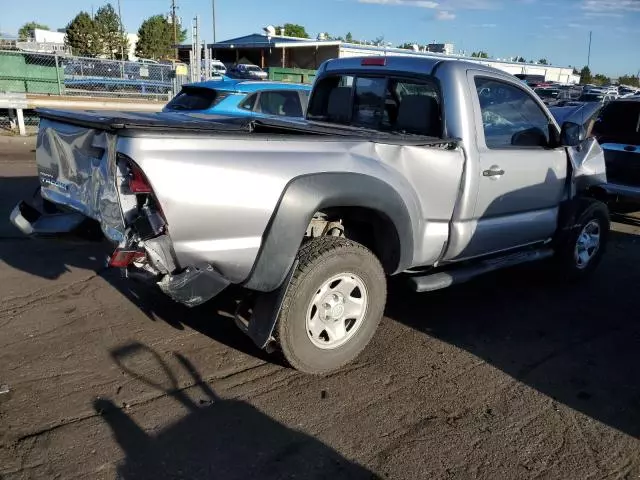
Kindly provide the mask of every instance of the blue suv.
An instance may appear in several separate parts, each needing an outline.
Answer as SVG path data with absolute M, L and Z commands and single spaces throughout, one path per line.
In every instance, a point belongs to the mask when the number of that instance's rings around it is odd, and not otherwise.
M 163 112 L 175 112 L 209 114 L 256 118 L 270 116 L 303 117 L 306 110 L 311 89 L 310 85 L 263 81 L 250 81 L 226 78 L 222 79 L 184 85 L 179 93 L 163 108 Z

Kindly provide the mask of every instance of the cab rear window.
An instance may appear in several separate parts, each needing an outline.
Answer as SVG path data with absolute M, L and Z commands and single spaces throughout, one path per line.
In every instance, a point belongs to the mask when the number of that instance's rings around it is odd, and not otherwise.
M 184 111 L 201 110 L 208 109 L 222 101 L 229 93 L 218 91 L 213 89 L 198 87 L 185 86 L 165 107 L 169 110 Z
M 439 91 L 435 82 L 427 78 L 419 79 L 370 75 L 339 75 L 326 77 L 317 84 L 311 97 L 307 117 L 311 120 L 342 124 L 378 130 L 438 137 L 442 137 L 441 105 Z

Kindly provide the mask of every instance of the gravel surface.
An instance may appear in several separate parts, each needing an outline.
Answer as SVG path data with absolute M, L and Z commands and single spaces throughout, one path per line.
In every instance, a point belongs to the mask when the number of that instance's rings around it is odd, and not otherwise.
M 230 291 L 207 305 L 190 310 L 149 289 L 121 280 L 117 273 L 103 268 L 108 245 L 25 239 L 7 221 L 12 206 L 35 189 L 34 139 L 0 138 L 0 478 L 186 478 L 327 478 L 640 479 L 640 315 L 637 307 L 640 281 L 640 215 L 615 215 L 614 234 L 604 261 L 592 279 L 579 285 L 561 285 L 541 266 L 502 272 L 456 288 L 421 295 L 408 292 L 399 281 L 392 281 L 386 316 L 371 344 L 353 364 L 325 378 L 302 375 L 285 366 L 277 355 L 265 355 L 237 330 L 231 317 L 237 292 Z

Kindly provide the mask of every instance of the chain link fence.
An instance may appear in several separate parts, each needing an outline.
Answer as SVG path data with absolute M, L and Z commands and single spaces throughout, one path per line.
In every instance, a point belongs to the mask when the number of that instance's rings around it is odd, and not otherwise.
M 0 50 L 0 92 L 14 92 L 31 94 L 94 97 L 126 98 L 150 101 L 167 102 L 189 79 L 185 74 L 189 71 L 187 65 L 158 63 L 150 61 L 138 62 L 72 56 L 57 54 L 4 50 Z
M 0 108 L 0 135 L 9 134 L 17 135 L 19 132 L 18 125 L 17 112 L 14 110 L 4 109 Z M 35 111 L 35 110 L 28 109 L 23 111 L 23 115 L 25 128 L 25 133 L 28 135 L 37 133 L 39 122 L 39 118 Z

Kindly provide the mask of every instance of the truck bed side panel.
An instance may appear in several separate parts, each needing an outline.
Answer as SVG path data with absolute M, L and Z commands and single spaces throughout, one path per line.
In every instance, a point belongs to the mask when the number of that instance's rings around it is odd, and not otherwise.
M 449 151 L 431 146 L 386 146 L 367 141 L 311 136 L 277 136 L 265 141 L 264 137 L 219 135 L 215 137 L 171 138 L 143 137 L 119 137 L 117 149 L 138 163 L 149 179 L 166 216 L 178 261 L 184 266 L 210 263 L 232 282 L 242 282 L 249 275 L 261 245 L 268 224 L 286 187 L 293 179 L 309 174 L 329 172 L 354 173 L 371 176 L 390 185 L 404 199 L 413 227 L 413 261 L 402 267 L 407 268 L 418 259 L 421 263 L 439 253 L 446 238 L 446 228 L 433 228 L 436 224 L 445 225 L 450 221 L 461 177 L 462 153 L 456 150 Z M 434 249 L 424 236 L 435 234 L 441 240 Z M 415 186 L 419 184 L 426 197 L 419 200 Z

